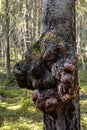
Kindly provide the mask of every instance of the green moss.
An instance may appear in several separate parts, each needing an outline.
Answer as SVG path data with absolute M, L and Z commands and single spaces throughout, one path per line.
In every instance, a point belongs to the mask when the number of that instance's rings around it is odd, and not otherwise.
M 57 34 L 53 32 L 48 32 L 44 37 L 42 41 L 42 43 L 46 41 L 48 41 L 50 44 L 50 42 L 54 44 L 61 43 L 59 42 L 64 42 L 64 41 L 63 37 L 55 35 Z
M 39 50 L 40 49 L 40 45 L 38 40 L 37 42 L 33 43 L 32 48 L 32 49 L 36 49 Z
M 40 45 L 39 41 L 38 41 L 34 43 L 33 42 L 31 49 L 31 54 L 38 57 L 41 56 Z
M 49 44 L 49 43 L 56 44 L 62 42 L 64 42 L 64 40 L 61 36 L 57 36 L 57 34 L 55 32 L 51 31 L 52 32 L 48 32 L 45 34 L 44 35 L 41 39 L 34 43 L 33 44 L 31 48 L 32 54 L 33 55 L 35 55 L 40 57 L 41 55 L 41 51 L 40 48 L 41 50 L 40 45 L 43 45 L 45 42 Z
M 80 117 L 81 115 L 80 120 L 81 126 L 81 130 L 86 130 L 87 128 L 87 70 L 83 71 L 80 69 L 79 72 L 80 86 L 82 94 L 80 96 Z
M 26 60 L 20 60 L 22 61 L 18 61 L 25 67 L 26 67 L 26 63 L 27 65 Z
M 23 89 L 19 88 L 16 84 L 15 86 L 7 87 L 5 87 L 0 90 L 0 94 L 1 98 L 0 103 L 0 130 L 32 130 L 30 129 L 35 130 L 33 129 L 37 130 L 41 130 L 42 128 L 42 113 L 37 111 L 36 110 L 33 103 L 31 98 L 32 92 L 26 89 Z M 1 95 L 1 93 L 2 93 L 4 94 Z

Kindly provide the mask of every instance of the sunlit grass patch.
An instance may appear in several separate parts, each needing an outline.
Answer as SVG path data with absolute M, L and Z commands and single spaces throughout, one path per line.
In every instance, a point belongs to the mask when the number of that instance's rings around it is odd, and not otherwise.
M 42 123 L 35 122 L 35 123 L 31 120 L 33 119 L 29 120 L 29 119 L 24 117 L 20 117 L 20 118 L 17 119 L 19 120 L 12 122 L 13 121 L 4 120 L 2 128 L 0 128 L 0 130 L 42 130 Z
M 80 70 L 79 69 L 79 73 L 80 85 L 81 89 L 80 102 L 80 112 L 81 118 L 80 116 L 81 120 L 80 119 L 81 126 L 81 130 L 87 130 L 87 70 L 84 71 Z
M 0 130 L 32 130 L 30 129 L 35 130 L 41 130 L 42 128 L 42 113 L 38 111 L 34 108 L 34 105 L 32 101 L 31 96 L 32 92 L 26 89 L 21 89 L 16 85 L 12 86 L 8 87 L 10 86 L 8 86 L 0 88 L 1 91 L 0 92 L 1 97 L 0 104 Z
M 87 85 L 82 85 L 81 88 L 82 91 L 86 93 L 87 93 Z
M 23 106 L 19 104 L 20 105 L 15 105 L 7 107 L 8 110 L 17 110 L 21 108 Z
M 81 116 L 83 116 L 84 117 L 85 115 L 87 119 L 87 100 L 81 100 L 80 103 L 81 107 L 80 112 L 81 112 Z

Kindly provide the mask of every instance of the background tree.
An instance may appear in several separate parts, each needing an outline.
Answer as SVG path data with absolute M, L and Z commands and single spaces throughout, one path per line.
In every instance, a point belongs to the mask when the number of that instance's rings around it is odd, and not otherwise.
M 80 60 L 81 58 L 82 66 L 83 70 L 85 70 L 86 64 L 85 65 L 86 56 L 85 58 L 86 54 L 86 38 L 85 37 L 87 32 L 86 29 L 87 31 L 85 22 L 86 18 L 86 14 L 87 10 L 86 7 L 87 1 L 83 0 L 84 1 L 79 0 L 75 1 L 77 2 L 76 10 L 76 14 L 77 18 L 76 16 L 77 21 L 76 19 L 77 27 L 76 25 L 77 29 L 77 52 L 79 55 Z
M 12 69 L 16 61 L 17 61 L 24 58 L 24 54 L 27 49 L 31 46 L 31 44 L 35 43 L 35 42 L 39 37 L 39 36 L 41 33 L 41 17 L 40 19 L 41 11 L 41 1 L 38 2 L 29 0 L 12 0 L 14 1 L 8 0 L 8 2 L 9 10 L 6 11 L 7 6 L 6 1 L 2 0 L 1 7 L 2 12 L 1 16 L 2 22 L 1 21 L 2 32 L 0 33 L 1 39 L 0 47 L 1 49 L 1 56 L 2 60 L 1 63 L 3 70 L 7 71 L 6 70 L 6 65 L 7 66 L 11 66 L 7 68 L 9 68 L 9 71 L 7 75 L 10 74 L 10 70 L 12 73 Z M 9 38 L 9 49 L 10 50 L 6 49 L 6 47 L 8 44 L 6 44 L 7 38 L 6 38 L 8 34 Z M 9 19 L 9 25 L 6 29 L 6 20 Z M 6 15 L 7 11 L 9 11 L 8 14 L 9 18 L 6 19 Z M 9 56 L 8 60 L 7 57 L 7 50 L 8 50 Z M 39 28 L 40 30 L 38 32 L 38 22 L 39 24 Z M 10 32 L 6 31 L 9 26 L 9 31 Z M 36 5 L 40 3 L 40 6 Z M 8 75 L 7 77 L 9 77 Z
M 85 70 L 85 65 L 84 58 L 81 47 L 81 18 L 82 12 L 81 5 L 81 1 L 79 0 L 77 1 L 77 5 L 79 9 L 79 11 L 77 15 L 77 52 L 79 55 L 81 59 L 82 63 L 83 70 Z
M 5 4 L 6 11 L 5 9 L 6 13 L 6 25 L 5 23 L 6 27 L 5 25 L 6 29 L 6 64 L 7 74 L 7 78 L 10 78 L 11 74 L 10 69 L 10 42 L 9 38 L 10 40 L 9 35 L 10 31 L 9 26 L 10 28 L 10 23 L 9 10 L 9 4 L 8 0 L 6 0 L 6 6 Z

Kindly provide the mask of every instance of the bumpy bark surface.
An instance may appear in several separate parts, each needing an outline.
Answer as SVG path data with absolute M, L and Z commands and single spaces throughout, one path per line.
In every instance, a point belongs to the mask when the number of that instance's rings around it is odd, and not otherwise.
M 34 90 L 32 95 L 32 99 L 34 102 L 36 107 L 44 112 L 50 112 L 57 111 L 65 106 L 67 102 L 77 97 L 78 95 L 79 89 L 76 79 L 76 67 L 77 57 L 76 52 L 72 45 L 70 45 L 66 43 L 58 43 L 58 40 L 56 35 L 54 31 L 49 31 L 51 32 L 47 32 L 42 41 L 41 46 L 41 57 L 34 61 L 29 53 L 30 52 L 26 52 L 25 59 L 26 64 L 24 66 L 22 62 L 17 63 L 16 67 L 14 69 L 14 73 L 17 79 L 18 85 L 21 87 L 26 87 L 26 88 Z
M 77 74 L 77 56 L 75 46 L 75 15 L 74 11 L 75 5 L 75 0 L 43 0 L 43 9 L 42 24 L 43 32 L 44 34 L 40 40 L 40 44 L 41 56 L 35 60 L 28 50 L 25 55 L 25 61 L 24 63 L 20 62 L 15 65 L 14 69 L 14 73 L 16 77 L 19 86 L 24 88 L 32 89 L 33 91 L 32 96 L 32 100 L 33 100 L 36 107 L 44 113 L 44 129 L 47 130 L 80 130 L 79 125 L 78 96 L 79 90 Z

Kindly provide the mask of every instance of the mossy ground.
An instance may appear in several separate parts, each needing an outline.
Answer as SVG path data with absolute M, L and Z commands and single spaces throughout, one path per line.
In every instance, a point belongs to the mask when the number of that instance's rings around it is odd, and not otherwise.
M 80 92 L 80 113 L 81 117 L 80 115 L 81 119 L 80 122 L 81 120 L 81 130 L 87 130 L 87 70 L 85 71 L 83 71 L 79 70 L 79 74 L 80 84 L 81 89 Z
M 8 86 L 4 86 L 4 82 L 5 84 L 4 80 L 3 83 L 0 83 L 0 130 L 41 130 L 43 129 L 42 122 L 42 113 L 40 111 L 36 110 L 33 103 L 31 99 L 31 93 L 33 92 L 26 90 L 28 89 L 22 89 L 17 86 L 17 84 L 12 83 Z
M 31 99 L 31 96 L 32 92 L 26 89 L 22 89 L 18 87 L 15 81 L 10 83 L 10 84 L 6 86 L 6 82 L 7 83 L 5 72 L 4 74 L 0 74 L 0 130 L 42 130 L 43 128 L 42 118 L 42 113 L 40 111 L 36 110 L 33 103 Z M 81 130 L 87 130 L 87 71 L 85 71 L 79 70 L 79 74 L 81 90 L 80 95 L 80 102 L 81 110 L 80 108 L 81 116 Z

